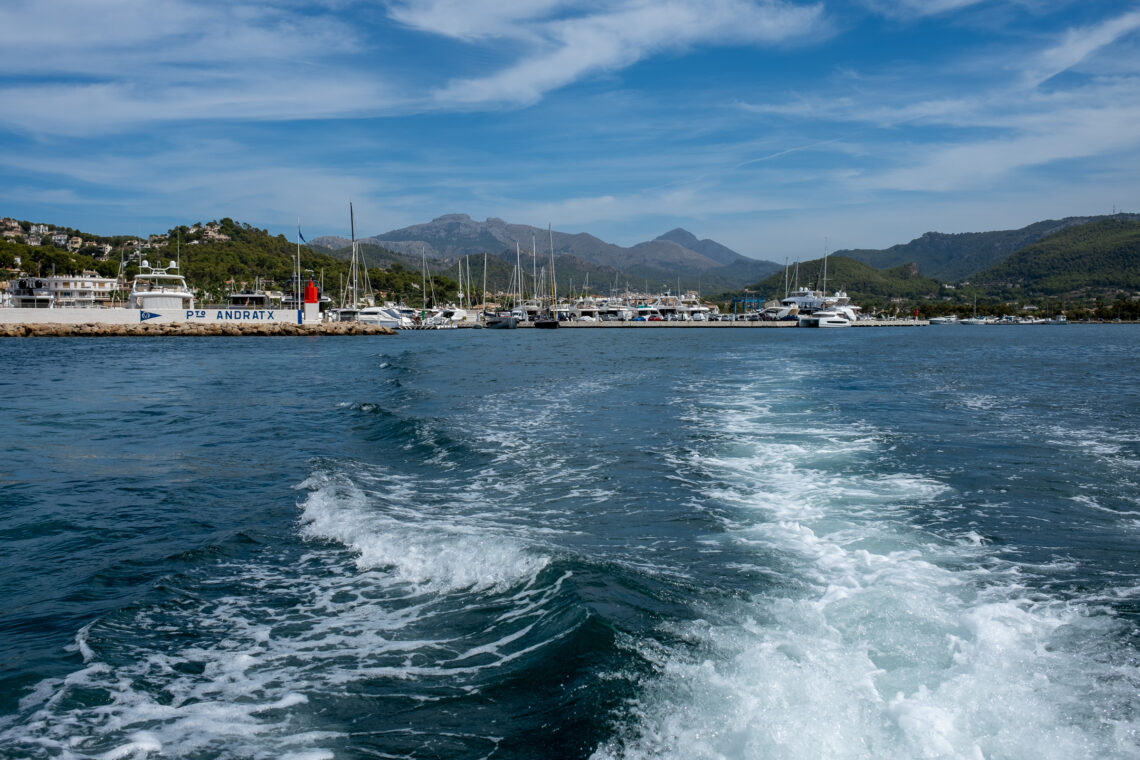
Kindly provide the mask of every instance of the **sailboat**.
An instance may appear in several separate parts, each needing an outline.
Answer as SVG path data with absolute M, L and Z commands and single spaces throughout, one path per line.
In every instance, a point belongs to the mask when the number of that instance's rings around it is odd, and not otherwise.
M 548 234 L 550 238 L 551 269 L 550 274 L 550 300 L 549 311 L 535 320 L 533 327 L 543 329 L 555 329 L 559 327 L 556 310 L 555 282 L 554 269 L 554 253 L 552 237 L 552 230 L 548 224 Z
M 508 310 L 488 311 L 484 310 L 484 323 L 487 329 L 516 329 L 518 324 L 519 319 L 513 312 Z M 486 255 L 485 253 L 484 264 L 484 305 L 487 301 L 487 295 L 486 278 L 487 270 Z M 518 245 L 516 240 L 516 260 L 519 256 Z M 518 266 L 512 276 L 512 284 L 514 281 L 514 277 L 518 272 Z
M 979 317 L 977 314 L 976 302 L 977 300 L 975 296 L 973 308 L 973 316 L 962 320 L 959 323 L 963 325 L 984 325 L 988 324 L 988 320 L 983 317 Z
M 371 289 L 368 279 L 367 269 L 355 238 L 354 214 L 352 204 L 350 203 L 351 255 L 349 272 L 342 294 L 341 308 L 334 310 L 337 321 L 356 321 L 364 307 L 369 307 L 374 305 Z

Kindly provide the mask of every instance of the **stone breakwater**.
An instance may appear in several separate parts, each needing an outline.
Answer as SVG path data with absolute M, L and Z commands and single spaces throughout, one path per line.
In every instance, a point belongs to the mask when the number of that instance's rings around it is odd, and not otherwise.
M 0 324 L 0 338 L 7 337 L 142 337 L 177 336 L 200 337 L 229 336 L 298 336 L 321 335 L 394 335 L 395 331 L 386 327 L 355 322 L 338 322 L 309 324 L 275 323 L 231 323 L 225 324 L 177 322 L 173 323 L 131 324 L 126 325 L 98 323 L 68 324 L 46 323 Z

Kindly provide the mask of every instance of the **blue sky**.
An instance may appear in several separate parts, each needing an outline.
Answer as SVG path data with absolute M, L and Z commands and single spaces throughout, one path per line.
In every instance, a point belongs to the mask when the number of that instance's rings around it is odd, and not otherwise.
M 1140 3 L 1084 0 L 654 0 L 345 0 L 258 2 L 195 0 L 5 0 L 0 12 L 0 216 L 66 224 L 99 234 L 143 234 L 226 216 L 294 238 L 298 217 L 306 236 L 348 233 L 348 202 L 355 206 L 358 236 L 372 235 L 453 212 L 590 234 L 626 246 L 680 226 L 753 257 L 778 261 L 816 258 L 825 248 L 886 247 L 931 231 L 960 232 L 1016 228 L 1041 219 L 1140 210 Z

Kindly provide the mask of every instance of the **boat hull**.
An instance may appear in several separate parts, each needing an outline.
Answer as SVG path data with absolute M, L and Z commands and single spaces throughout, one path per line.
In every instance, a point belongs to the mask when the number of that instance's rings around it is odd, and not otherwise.
M 485 326 L 488 329 L 516 329 L 518 325 L 518 318 L 513 316 L 507 317 L 489 317 L 486 319 Z

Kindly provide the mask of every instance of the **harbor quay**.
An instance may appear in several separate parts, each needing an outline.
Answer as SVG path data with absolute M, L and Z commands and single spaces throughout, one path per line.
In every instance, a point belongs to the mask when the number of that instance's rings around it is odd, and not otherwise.
M 754 329 L 793 328 L 798 326 L 797 321 L 755 321 L 740 320 L 736 321 L 647 321 L 643 322 L 625 321 L 599 321 L 595 322 L 575 321 L 559 322 L 560 328 L 587 329 L 670 329 L 674 328 L 687 329 Z M 925 320 L 906 319 L 898 320 L 865 320 L 861 319 L 850 323 L 851 327 L 905 327 L 926 326 L 930 323 Z M 519 321 L 518 328 L 533 328 L 533 323 Z

